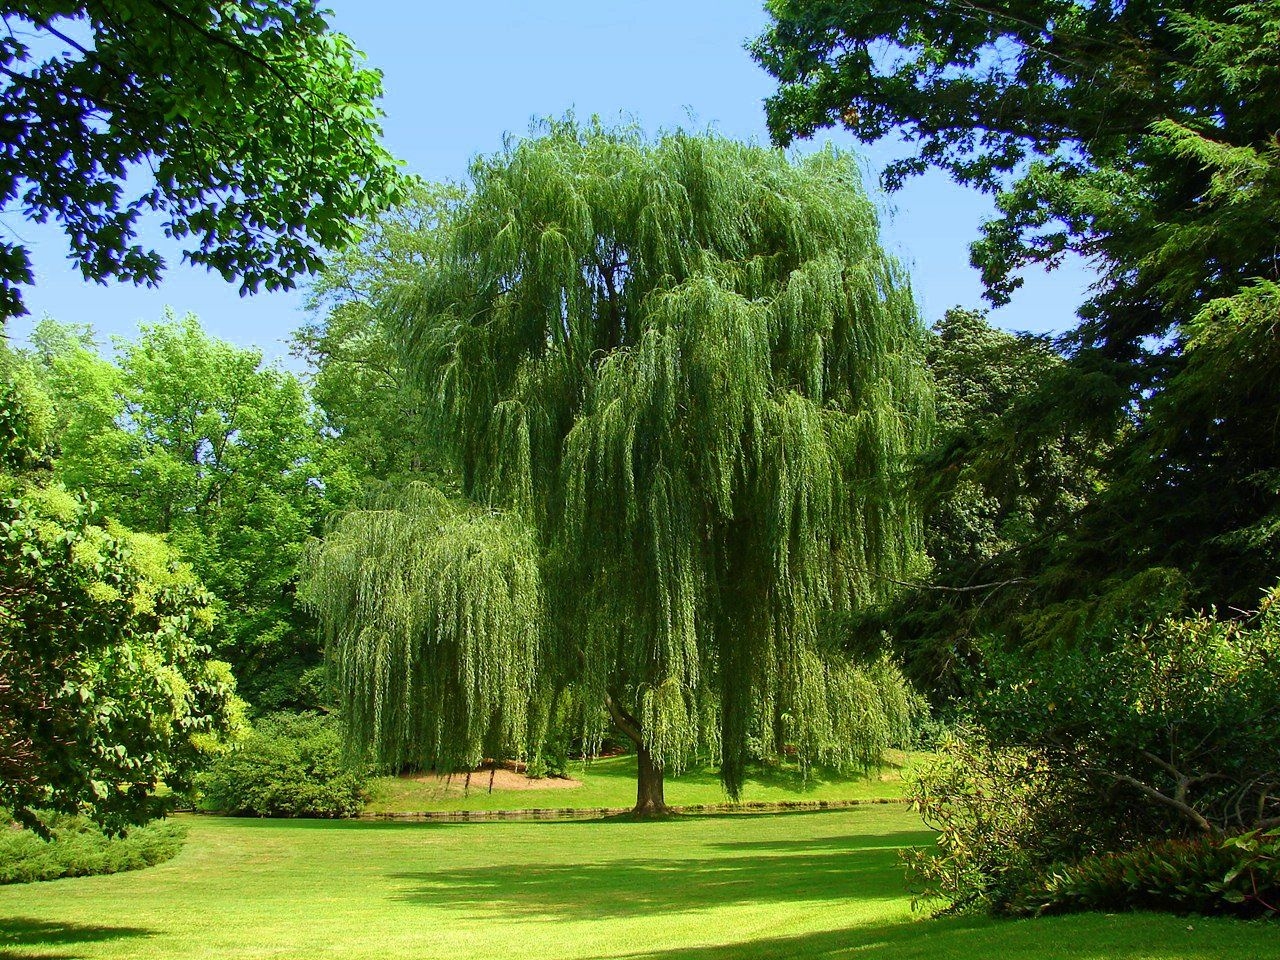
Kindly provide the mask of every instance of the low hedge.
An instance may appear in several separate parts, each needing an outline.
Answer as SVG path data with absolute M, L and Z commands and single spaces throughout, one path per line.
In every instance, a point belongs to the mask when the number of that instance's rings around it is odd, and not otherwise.
M 1039 881 L 1022 890 L 1010 906 L 1011 912 L 1025 914 L 1059 913 L 1086 910 L 1154 910 L 1193 914 L 1252 917 L 1280 915 L 1280 828 L 1264 832 L 1254 831 L 1223 839 L 1207 837 L 1156 842 L 1130 850 L 1083 858 L 1080 862 L 1048 872 Z
M 22 883 L 71 877 L 114 873 L 143 868 L 169 860 L 181 850 L 186 834 L 185 827 L 170 820 L 159 820 L 130 829 L 124 836 L 110 837 L 89 820 L 79 817 L 49 815 L 41 818 L 53 835 L 47 840 L 15 824 L 0 827 L 0 884 Z M 8 823 L 5 816 L 0 823 Z

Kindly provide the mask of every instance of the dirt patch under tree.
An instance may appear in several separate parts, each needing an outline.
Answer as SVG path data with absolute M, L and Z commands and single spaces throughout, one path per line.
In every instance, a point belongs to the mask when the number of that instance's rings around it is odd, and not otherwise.
M 566 777 L 546 777 L 536 778 L 527 776 L 525 764 L 510 761 L 499 763 L 487 762 L 474 771 L 447 774 L 431 773 L 404 774 L 401 778 L 418 782 L 438 784 L 449 792 L 462 794 L 469 791 L 512 790 L 555 790 L 576 788 L 582 786 L 581 781 Z

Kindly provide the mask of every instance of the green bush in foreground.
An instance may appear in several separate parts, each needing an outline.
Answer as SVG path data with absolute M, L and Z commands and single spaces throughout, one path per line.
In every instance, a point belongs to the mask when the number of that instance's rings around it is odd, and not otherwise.
M 346 764 L 338 721 L 329 716 L 312 714 L 270 714 L 257 721 L 252 732 L 230 752 L 218 759 L 199 781 L 202 809 L 231 814 L 270 817 L 340 818 L 358 815 L 366 801 L 367 768 Z
M 1041 882 L 1021 891 L 1010 905 L 1010 912 L 1020 914 L 1045 914 L 1097 909 L 1167 910 L 1172 912 L 1249 917 L 1280 915 L 1280 828 L 1264 832 L 1253 831 L 1223 840 L 1203 835 L 1189 840 L 1166 840 L 1132 850 L 1085 858 L 1077 864 L 1047 873 Z
M 171 820 L 159 820 L 131 829 L 125 835 L 109 836 L 90 820 L 79 816 L 45 815 L 42 820 L 51 833 L 51 839 L 44 840 L 32 831 L 15 825 L 0 828 L 0 884 L 21 883 L 70 877 L 114 873 L 151 866 L 170 859 L 181 850 L 187 829 Z
M 242 706 L 228 664 L 213 659 L 209 641 L 213 621 L 210 597 L 162 538 L 132 532 L 103 516 L 82 493 L 0 472 L 0 729 L 0 802 L 20 824 L 40 832 L 42 810 L 88 815 L 112 831 L 149 821 L 166 810 L 169 801 L 156 790 L 162 782 L 174 793 L 185 792 L 195 771 L 239 729 Z
M 1240 622 L 1204 616 L 1165 619 L 1109 639 L 1056 647 L 1018 660 L 989 661 L 990 687 L 974 699 L 977 724 L 950 741 L 913 787 L 912 800 L 926 822 L 940 832 L 937 849 L 914 851 L 906 857 L 918 890 L 954 910 L 977 907 L 999 913 L 1059 906 L 1132 907 L 1239 913 L 1276 904 L 1252 886 L 1274 875 L 1275 831 L 1280 830 L 1280 741 L 1274 734 L 1280 715 L 1280 588 L 1268 592 L 1258 614 Z M 1256 895 L 1260 903 L 1240 907 Z
M 944 905 L 946 912 L 977 910 L 1005 913 L 1010 902 L 1048 866 L 1073 861 L 1083 854 L 1118 848 L 1137 839 L 1123 830 L 1080 815 L 1090 799 L 1088 783 L 1081 777 L 1067 777 L 1052 769 L 1044 756 L 1036 751 L 996 748 L 975 728 L 961 728 L 939 744 L 937 754 L 910 785 L 908 795 L 913 807 L 938 835 L 935 847 L 907 849 L 903 855 L 911 886 L 922 901 Z

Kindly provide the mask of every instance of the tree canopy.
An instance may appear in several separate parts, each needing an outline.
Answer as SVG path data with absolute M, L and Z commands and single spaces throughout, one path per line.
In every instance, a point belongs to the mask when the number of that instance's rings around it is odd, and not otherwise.
M 1089 310 L 1088 342 L 1110 343 L 1121 358 L 1144 346 L 1137 341 L 1187 320 L 1206 302 L 1258 277 L 1276 279 L 1277 257 L 1267 224 L 1276 207 L 1276 124 L 1277 6 L 1274 1 L 1218 7 L 1193 2 L 1102 4 L 1081 0 L 1015 0 L 983 7 L 947 0 L 892 7 L 865 2 L 772 0 L 773 27 L 753 44 L 753 54 L 780 83 L 767 105 L 770 131 L 781 144 L 838 123 L 868 142 L 899 132 L 916 151 L 885 171 L 890 187 L 933 165 L 964 182 L 999 194 L 997 213 L 973 251 L 993 299 L 1002 303 L 1020 283 L 1017 272 L 1029 264 L 1054 264 L 1069 250 L 1094 260 L 1104 277 Z
M 164 268 L 163 256 L 138 237 L 143 216 L 157 214 L 167 235 L 184 244 L 184 258 L 241 282 L 241 292 L 289 287 L 297 275 L 317 270 L 320 251 L 352 240 L 352 222 L 396 200 L 402 188 L 400 172 L 379 141 L 381 75 L 363 66 L 347 37 L 331 32 L 315 0 L 117 0 L 111 3 L 23 0 L 4 4 L 5 34 L 0 40 L 0 104 L 6 148 L 0 156 L 0 211 L 60 224 L 85 279 L 155 284 Z M 24 242 L 0 237 L 0 319 L 24 312 L 20 288 L 33 280 Z
M 958 2 L 920 2 L 894 7 L 870 3 L 774 1 L 772 26 L 751 49 L 780 85 L 768 104 L 770 129 L 779 143 L 840 123 L 868 142 L 898 133 L 914 152 L 885 170 L 889 187 L 931 166 L 996 196 L 996 211 L 971 251 L 994 303 L 1007 301 L 1028 266 L 1054 267 L 1068 253 L 1086 258 L 1100 275 L 1091 298 L 1080 307 L 1081 325 L 1061 340 L 1071 362 L 1015 403 L 1003 432 L 1036 447 L 1082 430 L 1109 445 L 1104 493 L 1082 514 L 1075 546 L 1058 556 L 1059 583 L 1074 582 L 1085 595 L 1164 565 L 1186 573 L 1196 602 L 1247 607 L 1272 578 L 1280 549 L 1276 511 L 1280 446 L 1270 413 L 1280 401 L 1275 331 L 1280 273 L 1274 226 L 1280 201 L 1278 5 L 1273 1 L 1221 6 L 1193 2 L 1102 4 L 1078 0 L 1022 0 L 980 7 Z
M 311 394 L 337 446 L 343 450 L 352 467 L 366 477 L 381 481 L 408 478 L 429 479 L 438 485 L 453 486 L 448 457 L 440 451 L 428 417 L 428 400 L 408 373 L 383 303 L 398 285 L 414 280 L 438 255 L 444 232 L 436 229 L 441 215 L 460 199 L 457 188 L 414 185 L 405 201 L 362 225 L 360 242 L 335 253 L 311 286 L 309 305 L 313 318 L 294 334 L 292 350 L 312 368 Z
M 713 136 L 674 133 L 649 142 L 639 133 L 565 121 L 474 164 L 468 195 L 440 221 L 440 251 L 391 305 L 407 367 L 431 402 L 430 420 L 454 458 L 469 505 L 447 506 L 438 496 L 346 516 L 319 549 L 309 582 L 343 685 L 343 709 L 356 737 L 395 757 L 475 761 L 495 739 L 528 750 L 527 708 L 567 688 L 588 705 L 588 740 L 604 705 L 617 728 L 636 743 L 642 769 L 637 810 L 662 808 L 661 771 L 680 767 L 698 745 L 712 744 L 731 794 L 740 787 L 749 741 L 765 752 L 792 746 L 804 762 L 871 763 L 908 711 L 906 690 L 892 666 L 831 656 L 830 618 L 885 594 L 919 551 L 919 518 L 902 492 L 900 472 L 929 429 L 932 400 L 921 358 L 922 332 L 904 274 L 879 246 L 877 220 L 851 158 L 828 150 L 802 160 Z
M 58 479 L 72 489 L 84 490 L 104 511 L 133 530 L 162 535 L 188 561 L 212 597 L 217 619 L 211 639 L 221 655 L 233 664 L 247 697 L 258 707 L 315 706 L 299 679 L 306 670 L 318 667 L 320 658 L 312 622 L 294 601 L 298 566 L 306 540 L 317 531 L 325 511 L 351 497 L 358 483 L 322 436 L 322 425 L 299 379 L 284 370 L 263 364 L 261 354 L 208 336 L 194 317 L 170 318 L 143 327 L 137 340 L 119 340 L 116 360 L 101 354 L 90 330 L 46 320 L 37 325 L 26 359 L 52 404 Z
M 1066 362 L 1044 338 L 1013 334 L 993 328 L 982 312 L 952 308 L 931 328 L 925 356 L 934 383 L 937 421 L 932 442 L 916 463 L 912 477 L 921 496 L 928 568 L 919 573 L 917 583 L 898 592 L 888 603 L 854 618 L 850 638 L 856 649 L 888 634 L 909 675 L 935 702 L 944 703 L 961 693 L 961 681 L 978 659 L 979 638 L 1058 594 L 1056 578 L 1042 576 L 1058 545 L 1070 537 L 1079 512 L 1099 494 L 1100 465 L 1109 448 L 1093 436 L 1065 431 L 1040 437 L 1033 444 L 1009 430 L 1008 411 L 1062 372 Z
M 18 821 L 44 832 L 35 811 L 85 812 L 114 830 L 161 813 L 168 802 L 155 793 L 161 780 L 173 791 L 185 790 L 204 756 L 237 729 L 241 708 L 228 665 L 210 658 L 209 637 L 212 620 L 209 598 L 186 565 L 179 563 L 161 539 L 133 533 L 105 516 L 82 494 L 73 494 L 47 476 L 48 453 L 36 454 L 51 434 L 38 429 L 49 420 L 50 405 L 5 348 L 0 348 L 0 383 L 6 410 L 18 414 L 0 426 L 6 455 L 0 466 L 0 753 L 0 802 Z

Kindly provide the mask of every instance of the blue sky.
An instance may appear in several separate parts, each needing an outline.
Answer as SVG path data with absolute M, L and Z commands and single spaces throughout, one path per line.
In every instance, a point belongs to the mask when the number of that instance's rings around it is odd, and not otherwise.
M 532 119 L 566 112 L 639 121 L 648 131 L 672 126 L 714 127 L 724 135 L 767 143 L 762 102 L 774 85 L 742 47 L 767 24 L 760 0 L 652 0 L 642 3 L 613 0 L 552 0 L 536 3 L 496 0 L 467 4 L 389 0 L 329 0 L 334 27 L 349 35 L 385 75 L 385 141 L 410 171 L 432 180 L 464 178 L 470 157 L 498 149 L 506 132 L 524 133 Z M 158 320 L 166 307 L 197 314 L 211 332 L 234 343 L 258 346 L 268 358 L 285 357 L 287 337 L 304 319 L 301 292 L 244 297 L 217 276 L 178 262 L 178 250 L 161 246 L 171 264 L 159 289 L 85 283 L 66 260 L 66 245 L 53 227 L 10 223 L 33 248 L 38 285 L 26 295 L 33 316 L 10 322 L 10 333 L 22 338 L 41 314 L 94 325 L 104 337 L 134 334 L 139 323 Z M 881 204 L 885 243 L 909 265 L 925 318 L 932 321 L 951 305 L 981 306 L 981 287 L 966 250 L 991 208 L 990 200 L 931 173 L 888 198 L 878 193 L 875 176 L 889 152 L 857 147 L 849 136 L 837 133 L 799 147 L 806 151 L 828 140 L 860 151 L 867 161 L 867 184 Z M 1033 273 L 1011 305 L 993 313 L 992 320 L 1009 329 L 1042 332 L 1069 328 L 1091 277 L 1079 264 L 1068 264 L 1051 274 Z

